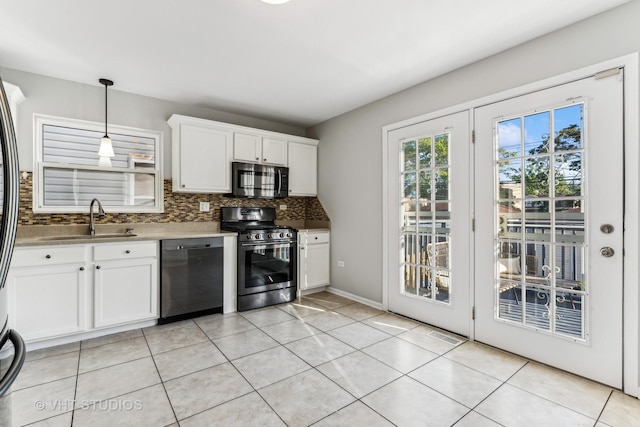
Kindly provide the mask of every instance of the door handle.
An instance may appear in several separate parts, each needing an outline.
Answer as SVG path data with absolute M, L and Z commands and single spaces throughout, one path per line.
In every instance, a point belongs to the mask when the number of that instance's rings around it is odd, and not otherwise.
M 605 257 L 611 257 L 613 256 L 615 252 L 614 251 L 611 247 L 604 247 L 600 249 L 600 251 L 601 255 Z

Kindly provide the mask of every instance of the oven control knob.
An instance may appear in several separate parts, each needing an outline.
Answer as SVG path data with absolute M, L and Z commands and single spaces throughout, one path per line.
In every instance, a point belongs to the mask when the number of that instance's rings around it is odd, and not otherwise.
M 280 233 L 279 237 L 281 238 L 285 237 L 285 233 Z
M 262 238 L 261 234 L 256 234 L 254 238 L 256 239 L 260 239 Z
M 270 233 L 267 235 L 268 236 L 266 237 L 270 239 L 274 237 L 274 235 Z
M 249 234 L 245 237 L 250 240 L 251 238 L 252 240 L 252 235 L 250 234 Z

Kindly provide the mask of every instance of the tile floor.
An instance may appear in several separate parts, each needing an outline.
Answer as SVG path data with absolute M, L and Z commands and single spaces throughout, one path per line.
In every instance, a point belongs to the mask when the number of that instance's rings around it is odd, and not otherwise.
M 389 314 L 323 291 L 306 297 L 299 302 L 242 313 L 210 316 L 103 337 L 29 353 L 21 375 L 13 387 L 12 398 L 15 425 L 50 426 L 286 426 L 542 426 L 640 426 L 640 401 L 601 385 L 440 331 L 445 337 L 429 326 Z

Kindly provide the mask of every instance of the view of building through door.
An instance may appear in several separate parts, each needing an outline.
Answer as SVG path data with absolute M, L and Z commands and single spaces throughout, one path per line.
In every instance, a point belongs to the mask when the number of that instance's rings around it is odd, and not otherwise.
M 469 113 L 465 111 L 398 129 L 389 133 L 389 176 L 393 177 L 389 184 L 390 199 L 394 203 L 389 206 L 391 254 L 394 266 L 389 273 L 389 310 L 468 336 L 470 321 L 469 268 L 470 216 L 469 205 Z
M 475 274 L 475 339 L 616 387 L 622 386 L 622 325 L 623 123 L 622 72 L 602 78 L 589 78 L 488 105 L 475 110 L 476 147 L 475 164 L 475 209 L 476 213 Z

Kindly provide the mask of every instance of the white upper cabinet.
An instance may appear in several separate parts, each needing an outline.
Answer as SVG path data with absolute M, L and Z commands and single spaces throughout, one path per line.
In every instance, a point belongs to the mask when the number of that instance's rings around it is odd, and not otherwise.
M 212 125 L 210 121 L 173 115 L 168 123 L 172 128 L 172 176 L 174 192 L 209 193 L 226 193 L 231 191 L 231 170 L 230 165 L 232 157 L 233 131 L 218 126 Z
M 235 161 L 241 161 L 255 163 L 261 163 L 282 166 L 287 166 L 287 144 L 286 140 L 264 137 L 260 135 L 234 132 L 234 140 L 233 157 Z
M 289 167 L 289 196 L 317 196 L 317 150 L 318 140 L 208 120 L 177 115 L 173 115 L 168 122 L 172 129 L 172 175 L 174 192 L 209 193 L 231 193 L 231 162 L 236 161 Z
M 317 144 L 312 144 L 289 141 L 288 145 L 289 167 L 289 196 L 317 196 Z

